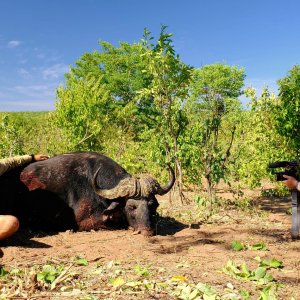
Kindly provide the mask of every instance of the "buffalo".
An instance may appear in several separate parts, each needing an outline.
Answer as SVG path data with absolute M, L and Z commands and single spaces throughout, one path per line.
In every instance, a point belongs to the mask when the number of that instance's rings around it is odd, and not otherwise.
M 69 229 L 81 231 L 132 227 L 136 232 L 149 236 L 155 234 L 154 218 L 159 203 L 154 195 L 164 195 L 172 188 L 175 178 L 173 170 L 169 166 L 170 176 L 168 183 L 162 187 L 153 177 L 135 178 L 127 172 L 118 164 L 107 156 L 94 152 L 75 152 L 57 155 L 47 160 L 32 163 L 26 166 L 20 167 L 10 171 L 0 177 L 0 214 L 10 214 L 16 216 L 20 221 L 21 226 L 42 230 L 56 230 L 60 231 Z

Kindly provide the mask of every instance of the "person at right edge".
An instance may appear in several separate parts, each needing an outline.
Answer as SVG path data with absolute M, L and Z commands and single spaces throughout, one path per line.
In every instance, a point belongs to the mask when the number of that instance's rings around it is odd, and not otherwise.
M 297 190 L 298 192 L 300 187 L 299 185 L 299 181 L 298 181 L 293 177 L 288 175 L 284 175 L 282 176 L 287 179 L 283 181 L 283 182 L 288 188 L 292 190 Z

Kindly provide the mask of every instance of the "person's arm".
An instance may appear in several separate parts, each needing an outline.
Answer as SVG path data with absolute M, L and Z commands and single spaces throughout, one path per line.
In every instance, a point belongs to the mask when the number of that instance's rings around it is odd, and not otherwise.
M 292 189 L 299 190 L 300 188 L 299 183 L 294 177 L 286 175 L 283 175 L 283 177 L 287 179 L 282 182 L 290 189 Z
M 50 157 L 46 156 L 48 155 L 38 154 L 36 155 L 26 155 L 18 156 L 2 159 L 0 159 L 0 175 L 1 175 L 10 170 L 16 167 L 24 165 L 24 164 L 36 161 L 44 160 Z

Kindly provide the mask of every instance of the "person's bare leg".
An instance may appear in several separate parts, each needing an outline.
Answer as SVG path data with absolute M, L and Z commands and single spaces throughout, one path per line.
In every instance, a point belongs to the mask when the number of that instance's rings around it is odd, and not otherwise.
M 17 218 L 11 215 L 0 215 L 0 240 L 1 240 L 5 239 L 13 235 L 19 228 L 19 222 Z

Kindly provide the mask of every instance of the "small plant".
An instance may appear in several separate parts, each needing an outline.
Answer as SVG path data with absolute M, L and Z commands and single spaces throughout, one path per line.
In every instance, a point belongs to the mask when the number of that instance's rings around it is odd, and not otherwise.
M 277 198 L 289 195 L 290 193 L 290 191 L 283 185 L 279 185 L 274 188 L 268 189 L 263 189 L 261 192 L 261 196 L 264 197 L 273 198 Z
M 266 284 L 267 284 L 274 281 L 274 279 L 271 274 L 267 273 L 267 268 L 265 267 L 260 267 L 260 266 L 256 269 L 252 271 L 250 270 L 246 264 L 247 263 L 243 263 L 240 265 L 235 265 L 234 261 L 228 260 L 227 265 L 223 268 L 223 272 L 232 276 L 239 279 L 254 281 L 261 285 Z
M 261 293 L 260 291 L 260 296 L 259 300 L 277 300 L 277 290 L 276 285 L 270 285 L 262 289 Z
M 87 259 L 77 256 L 76 258 L 75 256 L 74 262 L 75 264 L 83 266 L 87 266 L 88 264 L 88 263 Z
M 141 267 L 140 265 L 136 265 L 134 269 L 137 275 L 140 275 L 146 277 L 150 276 L 151 273 L 150 272 L 147 268 Z
M 55 267 L 50 265 L 44 265 L 42 271 L 37 273 L 37 279 L 38 281 L 42 281 L 46 283 L 52 283 L 61 273 L 64 269 L 64 267 L 62 266 Z
M 267 245 L 263 242 L 259 242 L 261 243 L 254 244 L 252 247 L 252 250 L 254 250 L 267 251 L 268 249 Z
M 273 258 L 269 260 L 261 260 L 260 257 L 257 256 L 255 259 L 259 262 L 259 266 L 262 267 L 264 267 L 268 269 L 274 268 L 275 269 L 283 268 L 283 262 L 274 258 Z
M 200 282 L 195 286 L 190 285 L 186 283 L 178 286 L 173 295 L 179 299 L 186 300 L 202 299 L 213 300 L 219 299 L 217 292 L 210 286 L 206 284 Z
M 231 244 L 231 248 L 235 251 L 241 251 L 245 249 L 245 245 L 238 241 L 233 241 Z
M 6 276 L 6 275 L 10 273 L 4 269 L 4 268 L 0 266 L 0 277 Z
M 123 278 L 119 277 L 115 278 L 110 278 L 109 281 L 112 286 L 116 288 L 121 286 L 125 284 L 125 280 Z
M 198 208 L 206 208 L 208 204 L 208 199 L 202 196 L 198 195 L 195 198 L 195 203 L 197 204 Z
M 248 245 L 241 243 L 243 242 L 237 241 L 233 241 L 231 244 L 231 248 L 235 251 L 249 250 L 260 251 L 267 251 L 268 249 L 267 245 L 263 242 L 257 243 L 253 245 Z

